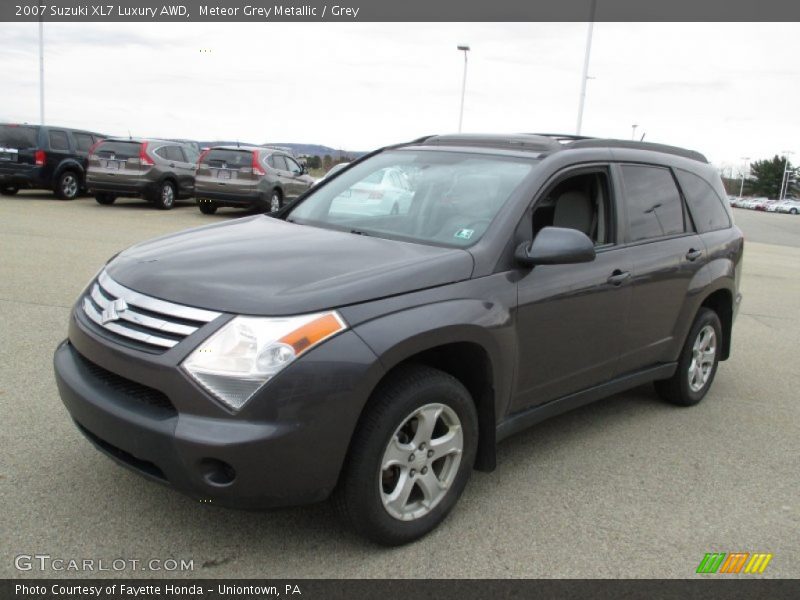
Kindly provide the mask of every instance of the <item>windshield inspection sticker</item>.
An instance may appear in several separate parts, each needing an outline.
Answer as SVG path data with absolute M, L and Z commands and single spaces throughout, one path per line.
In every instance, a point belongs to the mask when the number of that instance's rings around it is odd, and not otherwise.
M 466 240 L 472 239 L 471 238 L 474 233 L 474 229 L 460 229 L 454 234 L 454 238 Z

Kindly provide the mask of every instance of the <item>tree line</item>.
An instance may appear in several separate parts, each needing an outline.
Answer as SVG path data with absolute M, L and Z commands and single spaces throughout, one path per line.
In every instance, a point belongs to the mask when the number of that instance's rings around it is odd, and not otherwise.
M 798 168 L 788 161 L 788 157 L 776 155 L 772 158 L 754 161 L 750 164 L 749 175 L 744 177 L 732 178 L 722 178 L 727 192 L 731 195 L 755 196 L 777 199 L 785 182 L 785 174 L 788 170 L 788 180 L 784 193 L 784 197 L 800 197 L 800 186 L 798 186 Z

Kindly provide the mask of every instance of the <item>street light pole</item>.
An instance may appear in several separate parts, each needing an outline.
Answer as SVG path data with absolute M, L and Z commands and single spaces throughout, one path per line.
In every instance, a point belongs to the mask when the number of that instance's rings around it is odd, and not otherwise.
M 741 178 L 741 182 L 739 198 L 741 198 L 743 194 L 743 189 L 745 178 L 745 170 L 746 172 L 748 166 L 748 162 L 750 159 L 750 157 L 741 157 L 741 159 L 746 162 L 744 162 L 744 168 L 742 169 Z
M 638 124 L 633 124 L 632 127 L 632 135 L 631 139 L 634 140 L 635 140 L 635 135 L 636 129 L 638 126 Z
M 584 61 L 582 75 L 580 96 L 576 130 L 576 136 L 581 134 L 582 123 L 585 101 L 587 82 L 589 78 L 588 73 L 590 59 L 593 30 L 597 0 L 592 0 L 590 18 L 588 27 Z
M 468 53 L 470 50 L 470 45 L 458 45 L 457 49 L 464 52 L 464 64 L 460 110 L 458 132 L 461 133 L 462 129 L 464 105 L 468 60 Z
M 784 170 L 782 175 L 781 186 L 778 198 L 779 201 L 783 199 L 786 191 L 788 180 L 787 176 L 789 163 L 788 155 L 793 154 L 793 152 L 789 151 L 783 151 L 784 157 Z
M 39 23 L 39 84 L 40 90 L 40 124 L 44 125 L 45 121 L 44 88 L 44 45 L 43 38 L 44 34 L 43 29 L 43 18 L 40 14 Z

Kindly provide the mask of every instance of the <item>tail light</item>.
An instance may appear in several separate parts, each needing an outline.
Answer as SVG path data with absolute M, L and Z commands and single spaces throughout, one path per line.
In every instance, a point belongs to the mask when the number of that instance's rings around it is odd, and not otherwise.
M 42 150 L 36 150 L 34 157 L 36 166 L 44 166 L 46 159 L 46 153 Z
M 200 165 L 203 164 L 203 161 L 210 151 L 210 147 L 209 149 L 203 150 L 199 156 L 197 160 L 197 168 L 200 168 Z
M 104 140 L 99 140 L 92 144 L 92 145 L 89 149 L 87 154 L 87 158 L 91 158 L 94 154 L 95 150 Z
M 376 191 L 371 191 L 368 197 L 370 199 L 382 199 L 384 195 L 382 191 L 374 190 Z
M 153 160 L 147 154 L 147 149 L 148 143 L 143 141 L 140 145 L 139 154 L 139 161 L 141 165 L 146 166 L 154 166 L 155 164 Z
M 260 163 L 260 154 L 258 150 L 252 152 L 252 170 L 253 174 L 261 176 L 266 175 L 266 173 L 262 167 Z

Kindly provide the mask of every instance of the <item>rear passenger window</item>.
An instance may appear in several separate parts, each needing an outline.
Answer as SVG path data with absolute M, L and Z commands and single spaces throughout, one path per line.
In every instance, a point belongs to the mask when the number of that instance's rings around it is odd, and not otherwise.
M 80 152 L 85 153 L 89 150 L 93 143 L 92 138 L 89 134 L 81 133 L 73 133 L 74 138 L 76 142 L 77 150 Z
M 50 149 L 54 151 L 69 151 L 69 145 L 67 135 L 64 131 L 56 131 L 50 131 L 49 134 Z
M 683 233 L 685 230 L 683 206 L 679 192 L 670 170 L 665 168 L 634 165 L 623 165 L 621 169 L 625 192 L 629 241 L 633 242 Z
M 283 156 L 279 155 L 272 155 L 271 158 L 273 167 L 278 170 L 287 171 L 289 170 L 286 161 Z
M 710 184 L 700 177 L 692 173 L 678 169 L 676 175 L 698 231 L 702 233 L 726 228 L 731 225 L 729 217 L 722 200 L 714 190 Z

